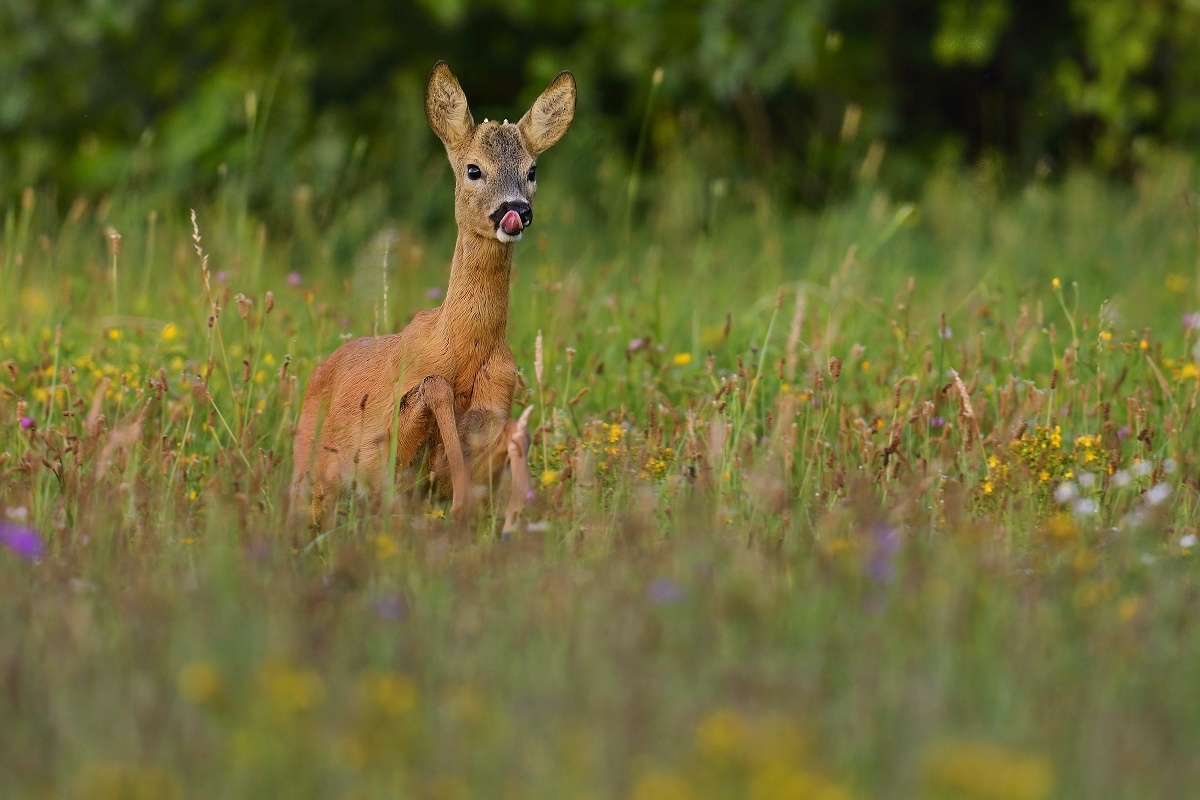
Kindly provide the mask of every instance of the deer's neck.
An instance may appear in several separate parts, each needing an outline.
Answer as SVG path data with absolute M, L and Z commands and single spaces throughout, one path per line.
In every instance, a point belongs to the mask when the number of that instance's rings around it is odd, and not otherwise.
M 509 307 L 509 285 L 512 260 L 512 245 L 460 231 L 456 242 L 447 291 L 439 317 L 441 331 L 459 358 L 471 361 L 484 359 L 497 344 L 505 341 Z

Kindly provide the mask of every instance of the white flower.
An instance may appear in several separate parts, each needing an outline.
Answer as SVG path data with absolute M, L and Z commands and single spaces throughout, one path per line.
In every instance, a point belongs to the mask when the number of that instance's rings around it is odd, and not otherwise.
M 1147 504 L 1152 507 L 1157 506 L 1167 499 L 1171 493 L 1171 486 L 1165 483 L 1159 483 L 1147 491 L 1144 496 Z
M 1138 477 L 1143 477 L 1149 475 L 1152 471 L 1152 464 L 1147 460 L 1138 460 L 1133 467 L 1133 474 Z
M 1054 495 L 1055 500 L 1061 504 L 1065 504 L 1075 498 L 1076 494 L 1076 489 L 1074 483 L 1070 481 L 1065 481 L 1058 486 L 1055 490 Z
M 1128 486 L 1131 482 L 1131 478 L 1130 473 L 1124 470 L 1119 470 L 1113 476 L 1112 481 L 1115 487 L 1122 488 Z
M 1097 504 L 1095 500 L 1084 498 L 1076 501 L 1072 509 L 1076 515 L 1083 516 L 1094 515 L 1097 511 Z
M 1179 539 L 1179 546 L 1185 549 L 1189 549 L 1197 545 L 1198 537 L 1194 534 L 1187 534 Z
M 1092 488 L 1096 482 L 1096 478 L 1095 474 L 1088 472 L 1082 472 L 1079 476 L 1078 480 L 1081 488 L 1088 489 Z
M 1172 458 L 1168 458 L 1163 461 L 1163 469 L 1167 474 L 1171 474 L 1175 472 L 1177 468 L 1177 462 Z

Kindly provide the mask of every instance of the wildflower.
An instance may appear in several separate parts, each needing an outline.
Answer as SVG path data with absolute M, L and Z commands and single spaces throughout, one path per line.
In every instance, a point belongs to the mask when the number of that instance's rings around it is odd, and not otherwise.
M 673 364 L 676 366 L 685 366 L 691 363 L 692 359 L 692 355 L 687 352 L 682 352 L 674 355 L 673 360 Z
M 1093 515 L 1097 512 L 1098 508 L 1096 501 L 1089 498 L 1081 498 L 1074 503 L 1073 508 L 1073 512 L 1078 516 L 1088 516 Z
M 540 478 L 542 485 L 548 487 L 558 482 L 560 475 L 557 471 L 551 470 L 544 470 L 541 475 Z
M 1141 350 L 1145 351 L 1149 349 L 1149 342 L 1145 339 L 1141 339 L 1139 345 Z
M 871 581 L 878 585 L 889 585 L 895 580 L 895 556 L 900 544 L 900 539 L 897 530 L 889 525 L 881 522 L 872 526 L 871 531 L 872 550 L 867 560 L 866 569 L 867 574 Z
M 1131 482 L 1131 478 L 1130 473 L 1124 470 L 1120 470 L 1112 475 L 1114 487 L 1122 488 L 1128 486 Z
M 407 604 L 402 595 L 388 595 L 378 599 L 373 605 L 374 613 L 379 620 L 387 622 L 399 622 L 406 618 L 408 614 Z
M 1183 325 L 1186 332 L 1200 327 L 1200 311 L 1187 313 L 1183 314 Z
M 668 579 L 659 578 L 651 581 L 646 588 L 646 597 L 652 605 L 668 605 L 676 603 L 682 600 L 684 596 L 684 589 L 680 584 Z
M 161 338 L 165 341 L 171 341 L 178 337 L 178 327 L 173 323 L 169 323 L 161 330 Z
M 439 299 L 442 295 L 443 290 L 437 286 L 428 288 L 425 294 L 427 298 L 434 300 Z
M 1147 504 L 1152 507 L 1160 505 L 1171 493 L 1171 485 L 1164 483 L 1160 483 L 1147 490 L 1144 496 Z
M 212 700 L 218 693 L 220 686 L 220 677 L 216 668 L 208 662 L 194 662 L 187 665 L 180 670 L 177 680 L 178 689 L 183 696 L 192 702 L 198 704 L 204 704 Z
M 110 340 L 119 340 L 121 337 L 121 330 L 115 329 L 109 329 L 106 334 Z
M 1057 277 L 1052 278 L 1052 287 L 1055 289 L 1061 289 L 1061 284 L 1060 279 Z
M 295 287 L 301 286 L 303 282 L 302 276 L 297 272 L 294 271 L 289 273 L 286 279 L 288 285 Z
M 19 421 L 19 427 L 24 430 L 26 430 L 35 427 L 35 422 L 33 418 L 28 416 L 22 416 Z
M 1177 294 L 1183 293 L 1187 290 L 1188 280 L 1186 276 L 1178 273 L 1172 273 L 1167 275 L 1164 284 L 1167 291 Z
M 40 559 L 45 554 L 45 546 L 39 534 L 31 528 L 22 525 L 0 522 L 0 545 L 8 549 L 21 559 L 32 562 Z
M 1061 504 L 1066 504 L 1076 497 L 1076 486 L 1070 481 L 1065 481 L 1056 488 L 1054 494 L 1054 499 Z
M 305 711 L 318 705 L 324 700 L 325 690 L 323 682 L 317 673 L 308 669 L 299 669 L 273 662 L 261 664 L 258 671 L 258 680 L 272 704 L 280 711 Z
M 1090 489 L 1095 485 L 1096 479 L 1095 474 L 1088 472 L 1082 472 L 1078 478 L 1079 485 L 1085 489 Z
M 941 416 L 935 416 L 930 419 L 929 422 L 930 427 L 936 428 L 940 428 L 945 426 L 946 422 L 945 418 Z
M 697 750 L 708 759 L 720 763 L 726 763 L 739 756 L 749 736 L 749 729 L 747 723 L 737 712 L 730 710 L 721 710 L 713 713 L 700 722 L 695 733 Z
M 375 556 L 377 560 L 384 561 L 394 557 L 399 551 L 399 547 L 396 541 L 391 537 L 384 535 L 379 535 L 374 539 L 375 551 Z
M 1186 534 L 1180 538 L 1178 543 L 1180 547 L 1186 550 L 1195 547 L 1198 541 L 1198 537 L 1194 534 Z
M 993 800 L 1042 800 L 1050 795 L 1054 784 L 1052 767 L 1048 759 L 1042 756 L 1024 754 L 986 743 L 953 743 L 938 746 L 927 756 L 923 772 L 926 784 L 936 795 L 972 798 L 989 798 Z
M 416 706 L 417 696 L 417 688 L 410 678 L 401 674 L 382 672 L 373 672 L 365 674 L 359 684 L 369 705 L 391 716 L 401 716 L 407 714 Z
M 660 771 L 654 771 L 642 776 L 634 786 L 632 794 L 633 800 L 690 800 L 696 796 L 683 778 L 674 772 Z

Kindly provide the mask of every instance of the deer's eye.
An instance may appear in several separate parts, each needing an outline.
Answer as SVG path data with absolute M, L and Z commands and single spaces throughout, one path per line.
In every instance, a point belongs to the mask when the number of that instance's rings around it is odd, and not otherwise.
M 536 165 L 532 165 L 529 169 L 527 176 L 528 182 L 536 182 Z
M 466 174 L 468 179 L 473 181 L 478 180 L 482 177 L 482 173 L 479 167 L 474 164 L 469 164 L 466 170 Z

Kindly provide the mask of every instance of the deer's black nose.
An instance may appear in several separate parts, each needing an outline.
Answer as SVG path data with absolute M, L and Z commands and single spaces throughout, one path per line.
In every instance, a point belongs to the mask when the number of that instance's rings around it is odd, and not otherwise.
M 500 222 L 509 211 L 515 211 L 521 219 L 523 229 L 532 225 L 533 219 L 533 212 L 530 204 L 522 201 L 506 201 L 499 206 L 493 213 L 490 218 L 494 225 L 499 226 Z

